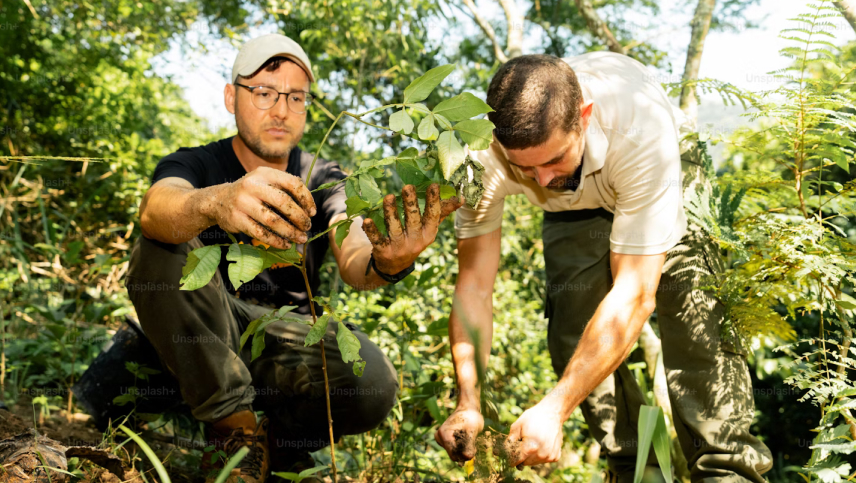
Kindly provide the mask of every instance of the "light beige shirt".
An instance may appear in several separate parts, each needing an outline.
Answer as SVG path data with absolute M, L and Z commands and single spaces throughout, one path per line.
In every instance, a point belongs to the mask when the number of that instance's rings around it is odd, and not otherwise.
M 584 99 L 595 101 L 590 127 L 586 131 L 581 182 L 576 191 L 554 191 L 540 186 L 536 180 L 524 176 L 518 168 L 510 164 L 496 138 L 487 150 L 469 152 L 484 165 L 485 193 L 476 209 L 460 208 L 457 212 L 455 224 L 458 238 L 468 238 L 490 233 L 501 226 L 504 197 L 522 193 L 533 203 L 549 212 L 603 208 L 615 214 L 610 239 L 610 249 L 616 253 L 644 255 L 664 253 L 677 244 L 686 232 L 687 222 L 682 199 L 682 176 L 679 139 L 693 128 L 681 111 L 672 105 L 656 78 L 643 64 L 626 56 L 609 52 L 596 52 L 564 59 L 574 70 L 580 83 Z

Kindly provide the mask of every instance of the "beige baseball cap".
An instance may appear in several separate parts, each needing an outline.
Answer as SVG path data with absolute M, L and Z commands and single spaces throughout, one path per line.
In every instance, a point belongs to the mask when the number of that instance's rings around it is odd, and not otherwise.
M 315 82 L 310 62 L 306 54 L 299 44 L 287 36 L 279 34 L 268 34 L 247 41 L 240 49 L 232 68 L 232 84 L 236 81 L 238 75 L 249 76 L 256 72 L 269 58 L 277 56 L 284 56 L 296 62 L 307 74 L 311 82 Z

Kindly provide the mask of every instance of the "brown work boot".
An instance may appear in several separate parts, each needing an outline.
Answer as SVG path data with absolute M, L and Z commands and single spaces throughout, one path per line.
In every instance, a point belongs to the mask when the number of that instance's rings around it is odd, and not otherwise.
M 232 470 L 224 483 L 256 483 L 264 483 L 267 477 L 269 469 L 269 454 L 267 436 L 268 418 L 264 417 L 257 422 L 255 414 L 249 410 L 243 410 L 234 413 L 212 424 L 210 430 L 209 440 L 215 452 L 222 450 L 227 456 L 218 460 L 214 465 L 210 465 L 211 453 L 206 452 L 203 456 L 203 470 L 208 467 L 216 471 L 206 473 L 206 483 L 212 483 L 216 480 L 218 469 L 222 470 L 225 463 L 230 458 L 242 447 L 248 447 L 249 451 L 236 468 Z

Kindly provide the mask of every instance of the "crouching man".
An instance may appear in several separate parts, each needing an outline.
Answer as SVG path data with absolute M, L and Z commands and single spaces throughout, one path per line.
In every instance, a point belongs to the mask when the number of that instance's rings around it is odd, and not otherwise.
M 718 248 L 700 226 L 687 220 L 683 196 L 707 188 L 698 145 L 691 142 L 692 129 L 642 64 L 621 54 L 598 52 L 565 59 L 542 55 L 520 56 L 501 66 L 490 85 L 486 102 L 495 110 L 488 115 L 496 126 L 491 148 L 473 154 L 484 166 L 485 195 L 476 210 L 462 208 L 456 218 L 459 270 L 449 330 L 459 393 L 457 408 L 435 435 L 454 460 L 468 460 L 475 452 L 474 445 L 457 445 L 458 435 L 471 441 L 482 428 L 476 358 L 485 366 L 491 349 L 493 285 L 500 265 L 501 223 L 504 196 L 522 194 L 543 210 L 543 242 L 546 273 L 546 314 L 549 319 L 547 343 L 558 382 L 554 390 L 520 416 L 510 429 L 509 440 L 520 445 L 510 464 L 536 465 L 559 460 L 563 442 L 563 424 L 578 406 L 605 454 L 613 477 L 619 482 L 632 482 L 636 463 L 638 418 L 645 399 L 625 361 L 649 316 L 656 310 L 675 429 L 693 482 L 762 482 L 772 464 L 770 450 L 750 432 L 754 405 L 745 349 L 726 330 L 724 305 L 702 286 L 724 269 Z M 474 344 L 467 334 L 480 333 L 480 344 Z
M 303 347 L 309 327 L 300 323 L 270 325 L 263 355 L 251 363 L 248 345 L 239 355 L 239 339 L 249 323 L 276 307 L 296 304 L 295 313 L 310 314 L 310 301 L 301 272 L 291 265 L 275 265 L 236 290 L 229 281 L 225 256 L 211 282 L 194 292 L 178 290 L 187 254 L 196 247 L 229 242 L 228 231 L 244 242 L 288 249 L 294 243 L 304 255 L 312 294 L 318 293 L 320 268 L 328 247 L 332 249 L 343 280 L 357 289 L 370 289 L 399 281 L 411 272 L 416 257 L 434 240 L 440 220 L 460 206 L 457 199 L 440 201 L 438 186 L 429 187 L 424 214 L 420 214 L 413 186 L 404 186 L 405 228 L 400 225 L 392 194 L 384 200 L 389 239 L 382 239 L 372 221 L 366 219 L 361 230 L 351 230 L 339 249 L 334 242 L 335 230 L 305 246 L 307 239 L 346 217 L 344 184 L 312 193 L 320 185 L 346 177 L 336 163 L 318 159 L 306 188 L 303 183 L 314 157 L 298 148 L 312 99 L 309 86 L 315 81 L 307 55 L 297 43 L 276 33 L 250 40 L 240 50 L 224 93 L 226 108 L 235 115 L 238 135 L 200 147 L 184 148 L 160 160 L 141 206 L 142 235 L 133 248 L 126 285 L 143 328 L 163 363 L 178 381 L 182 396 L 196 419 L 210 424 L 209 440 L 230 455 L 245 445 L 251 449 L 229 480 L 262 483 L 271 471 L 290 471 L 307 459 L 308 453 L 329 445 L 324 382 L 319 345 Z M 324 339 L 325 343 L 335 437 L 364 432 L 382 423 L 392 407 L 398 388 L 396 371 L 388 359 L 356 326 L 349 325 L 360 340 L 366 366 L 362 377 L 355 376 L 350 365 L 342 362 L 336 340 L 336 322 L 331 322 Z M 254 411 L 264 411 L 265 417 L 257 421 Z

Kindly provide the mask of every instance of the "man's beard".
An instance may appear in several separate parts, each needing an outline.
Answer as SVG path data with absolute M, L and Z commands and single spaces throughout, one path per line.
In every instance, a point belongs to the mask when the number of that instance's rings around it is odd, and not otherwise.
M 563 176 L 555 178 L 549 182 L 546 188 L 553 191 L 566 191 L 572 189 L 571 182 L 572 176 L 568 175 Z
M 278 148 L 272 148 L 264 144 L 261 139 L 261 131 L 254 136 L 248 136 L 249 129 L 245 129 L 241 122 L 237 122 L 238 131 L 238 135 L 249 149 L 257 156 L 263 159 L 287 159 L 291 151 L 299 141 L 302 136 L 296 137 L 284 147 Z M 284 126 L 272 126 L 268 128 L 288 129 Z

